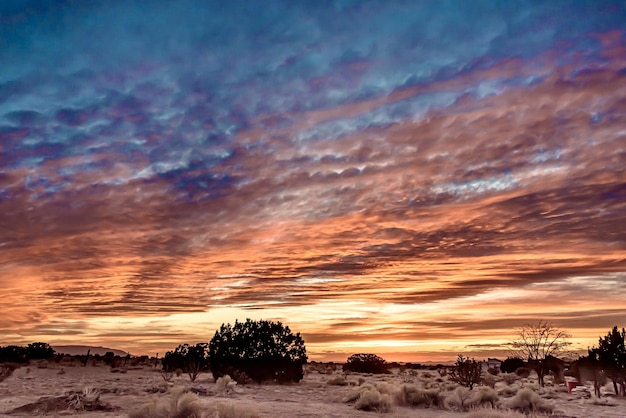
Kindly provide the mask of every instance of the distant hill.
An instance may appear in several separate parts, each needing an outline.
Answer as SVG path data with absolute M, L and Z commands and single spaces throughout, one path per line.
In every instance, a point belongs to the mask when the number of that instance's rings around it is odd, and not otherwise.
M 128 353 L 124 351 L 120 350 L 103 347 L 86 346 L 78 345 L 66 345 L 62 346 L 52 346 L 56 352 L 60 354 L 77 355 L 86 355 L 89 349 L 91 355 L 103 355 L 108 352 L 112 352 L 116 355 L 122 356 L 126 356 Z

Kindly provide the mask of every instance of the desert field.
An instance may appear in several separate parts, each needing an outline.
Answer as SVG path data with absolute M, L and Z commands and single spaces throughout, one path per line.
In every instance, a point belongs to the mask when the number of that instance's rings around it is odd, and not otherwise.
M 91 364 L 87 366 L 32 363 L 16 370 L 0 383 L 0 417 L 50 416 L 113 417 L 154 417 L 160 411 L 188 406 L 208 417 L 336 417 L 470 417 L 474 418 L 525 417 L 520 410 L 525 408 L 531 416 L 576 417 L 626 417 L 626 399 L 614 396 L 610 384 L 602 388 L 602 398 L 594 398 L 591 386 L 576 387 L 569 394 L 564 385 L 553 385 L 549 377 L 545 388 L 540 387 L 532 375 L 527 378 L 501 374 L 470 391 L 451 382 L 447 373 L 434 370 L 393 370 L 391 374 L 377 375 L 353 373 L 345 375 L 338 365 L 308 364 L 303 382 L 296 384 L 254 384 L 238 385 L 224 380 L 216 383 L 208 372 L 200 375 L 193 383 L 186 374 L 175 375 L 168 383 L 162 376 L 159 369 L 145 365 L 123 369 Z

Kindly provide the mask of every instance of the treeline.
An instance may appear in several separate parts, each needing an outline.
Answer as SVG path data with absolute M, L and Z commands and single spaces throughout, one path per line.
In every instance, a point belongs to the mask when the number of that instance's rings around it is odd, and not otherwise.
M 55 355 L 55 351 L 49 344 L 41 342 L 36 342 L 23 346 L 12 345 L 6 346 L 0 346 L 0 363 L 6 363 L 4 362 L 23 364 L 27 363 L 31 360 L 46 360 L 50 359 Z

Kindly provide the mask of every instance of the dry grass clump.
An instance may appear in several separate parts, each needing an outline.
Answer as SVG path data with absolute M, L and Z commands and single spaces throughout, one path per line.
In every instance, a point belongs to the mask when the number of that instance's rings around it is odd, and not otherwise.
M 467 411 L 479 407 L 483 407 L 488 405 L 495 408 L 499 399 L 498 394 L 494 389 L 482 386 L 475 390 L 471 390 L 466 387 L 457 387 L 454 392 L 445 399 L 445 404 L 447 408 L 457 411 Z
M 423 389 L 413 385 L 405 384 L 400 387 L 400 390 L 394 393 L 394 397 L 397 404 L 401 406 L 422 407 L 427 408 L 431 407 L 444 408 L 445 395 L 438 389 Z
M 237 382 L 232 379 L 229 375 L 225 375 L 220 377 L 216 380 L 216 391 L 219 393 L 228 393 L 232 392 L 237 384 Z
M 507 385 L 500 387 L 497 391 L 498 395 L 506 397 L 511 397 L 515 395 L 516 395 L 520 388 L 520 386 L 516 384 L 511 386 Z
M 514 397 L 508 400 L 506 405 L 510 408 L 525 413 L 535 412 L 544 413 L 552 413 L 553 407 L 543 399 L 535 392 L 528 388 L 521 388 Z
M 369 383 L 366 383 L 361 386 L 355 388 L 347 392 L 347 394 L 343 397 L 342 402 L 347 403 L 355 402 L 354 407 L 359 410 L 382 412 L 387 412 L 391 409 L 392 401 L 391 395 L 387 393 L 383 393 L 375 386 Z
M 208 416 L 203 414 L 205 407 L 202 403 L 197 395 L 193 393 L 185 392 L 184 388 L 177 387 L 171 389 L 168 398 L 160 398 L 154 399 L 150 402 L 129 413 L 129 418 L 202 418 Z
M 348 386 L 349 384 L 348 380 L 343 376 L 335 376 L 326 381 L 327 386 L 328 385 L 335 386 Z
M 520 378 L 517 374 L 513 373 L 503 373 L 499 375 L 505 383 L 509 385 L 513 384 L 514 383 L 520 379 Z
M 234 403 L 230 402 L 231 403 L 218 403 L 212 406 L 212 414 L 206 416 L 213 418 L 256 418 L 260 417 L 259 412 L 255 409 L 249 406 Z
M 391 396 L 388 394 L 381 394 L 377 389 L 373 389 L 369 390 L 366 390 L 361 393 L 354 406 L 356 410 L 373 411 L 381 413 L 384 412 L 389 412 L 391 408 L 392 402 Z
M 526 414 L 516 411 L 508 410 L 500 410 L 489 407 L 478 407 L 480 408 L 473 409 L 468 413 L 467 418 L 529 418 Z

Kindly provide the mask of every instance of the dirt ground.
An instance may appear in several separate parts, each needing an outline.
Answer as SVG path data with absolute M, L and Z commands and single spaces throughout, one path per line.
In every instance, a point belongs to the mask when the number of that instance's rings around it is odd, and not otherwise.
M 369 375 L 353 374 L 346 376 L 347 386 L 328 385 L 328 380 L 342 376 L 341 371 L 317 366 L 308 366 L 305 378 L 301 383 L 287 385 L 259 384 L 238 385 L 226 392 L 218 389 L 210 374 L 202 374 L 192 383 L 187 375 L 174 376 L 169 383 L 164 380 L 158 369 L 146 366 L 120 371 L 104 365 L 83 367 L 79 365 L 63 366 L 51 364 L 41 368 L 34 364 L 16 369 L 13 374 L 0 383 L 0 417 L 49 416 L 116 417 L 127 417 L 129 412 L 157 397 L 168 397 L 167 391 L 173 387 L 183 387 L 198 394 L 203 402 L 224 402 L 247 406 L 257 411 L 259 417 L 333 417 L 337 418 L 382 416 L 389 417 L 477 417 L 469 412 L 458 412 L 433 408 L 413 408 L 405 406 L 392 406 L 390 411 L 385 413 L 360 411 L 355 409 L 353 404 L 341 402 L 348 390 L 352 390 L 360 384 L 382 382 L 388 386 L 398 387 L 403 384 L 426 385 L 431 380 L 439 377 L 436 371 L 402 372 L 396 369 L 392 375 Z M 604 391 L 606 395 L 598 400 L 589 397 L 589 387 L 579 387 L 569 394 L 564 388 L 555 386 L 543 395 L 553 407 L 553 416 L 585 418 L 590 417 L 626 417 L 626 399 L 612 396 L 607 385 Z M 94 411 L 81 410 L 86 404 L 71 407 L 58 400 L 63 400 L 73 393 L 97 394 L 98 401 L 110 410 Z M 23 408 L 21 412 L 12 412 L 17 408 L 40 401 L 43 397 L 48 397 L 46 411 Z M 517 383 L 537 389 L 537 384 L 528 378 Z M 499 382 L 495 388 L 502 390 L 504 382 Z M 507 401 L 503 395 L 502 402 Z

